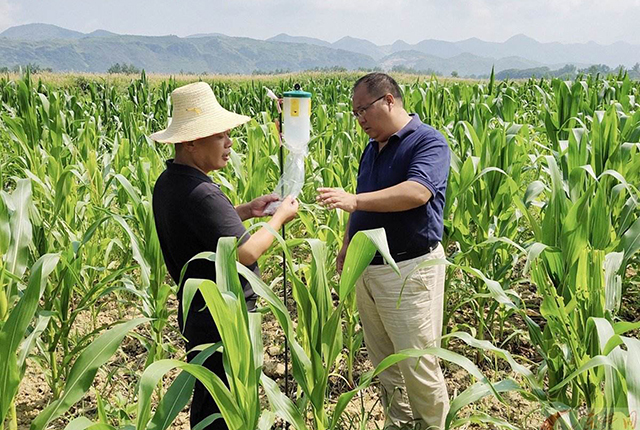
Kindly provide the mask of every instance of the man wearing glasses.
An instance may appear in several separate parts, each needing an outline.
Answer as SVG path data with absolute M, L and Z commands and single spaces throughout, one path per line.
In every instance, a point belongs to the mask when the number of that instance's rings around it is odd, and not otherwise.
M 383 73 L 371 73 L 359 79 L 354 85 L 352 101 L 353 113 L 370 140 L 362 155 L 355 194 L 332 188 L 319 188 L 317 200 L 328 209 L 339 208 L 350 213 L 342 249 L 337 256 L 337 269 L 341 272 L 349 241 L 357 231 L 384 227 L 390 250 L 401 271 L 400 279 L 378 254 L 358 281 L 356 289 L 358 308 L 363 327 L 366 346 L 371 360 L 375 367 L 387 356 L 404 349 L 438 346 L 442 330 L 445 266 L 437 265 L 413 271 L 418 264 L 426 260 L 446 258 L 441 242 L 443 231 L 443 214 L 450 159 L 448 144 L 443 135 L 432 127 L 422 123 L 416 114 L 409 115 L 404 108 L 400 88 L 393 78 Z M 443 429 L 449 406 L 448 394 L 443 375 L 436 357 L 426 356 L 420 359 L 406 359 L 379 375 L 383 391 L 383 404 L 388 411 L 387 424 L 399 425 L 415 421 L 432 428 Z M 399 308 L 397 302 L 406 278 Z

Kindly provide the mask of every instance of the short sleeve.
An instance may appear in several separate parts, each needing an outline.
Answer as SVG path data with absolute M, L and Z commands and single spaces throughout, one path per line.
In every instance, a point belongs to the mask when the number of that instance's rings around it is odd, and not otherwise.
M 418 182 L 428 188 L 434 196 L 441 190 L 447 189 L 446 188 L 450 163 L 450 151 L 447 143 L 444 137 L 438 131 L 434 131 L 430 133 L 425 133 L 425 136 L 416 143 L 413 155 L 407 173 L 407 180 Z
M 222 237 L 234 237 L 241 239 L 240 243 L 246 242 L 249 237 L 241 220 L 234 207 L 225 195 L 221 191 L 217 190 L 207 194 L 193 203 L 186 216 L 191 229 L 197 236 L 204 245 L 212 251 L 216 250 L 218 240 Z

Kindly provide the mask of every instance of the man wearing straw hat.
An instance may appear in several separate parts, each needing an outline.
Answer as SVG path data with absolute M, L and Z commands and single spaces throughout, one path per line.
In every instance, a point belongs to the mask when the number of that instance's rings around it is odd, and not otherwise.
M 337 267 L 341 271 L 349 241 L 357 231 L 384 227 L 390 251 L 400 270 L 401 277 L 377 254 L 357 282 L 356 295 L 367 351 L 375 367 L 387 356 L 404 349 L 419 349 L 438 345 L 442 329 L 445 268 L 442 264 L 415 270 L 419 264 L 428 260 L 441 259 L 445 256 L 441 242 L 443 231 L 443 213 L 450 160 L 448 144 L 440 132 L 420 121 L 417 115 L 409 115 L 404 108 L 400 88 L 393 78 L 383 73 L 372 73 L 362 77 L 355 83 L 352 96 L 353 114 L 370 139 L 361 157 L 355 195 L 334 188 L 319 188 L 318 200 L 327 207 L 343 209 L 351 214 L 347 226 L 343 247 L 338 256 Z M 379 375 L 384 394 L 383 403 L 388 411 L 387 422 L 399 425 L 413 421 L 422 422 L 423 428 L 443 429 L 449 406 L 447 387 L 436 356 L 425 356 L 420 359 L 408 359 L 390 367 Z
M 259 274 L 256 261 L 272 244 L 274 237 L 265 227 L 248 236 L 241 221 L 263 216 L 266 206 L 279 198 L 272 195 L 259 197 L 248 203 L 235 207 L 208 175 L 212 171 L 224 168 L 228 164 L 232 143 L 229 134 L 230 130 L 249 121 L 249 117 L 228 111 L 219 104 L 210 86 L 203 82 L 182 86 L 172 92 L 173 118 L 167 129 L 152 134 L 151 138 L 159 142 L 175 144 L 175 158 L 167 161 L 167 167 L 155 184 L 153 196 L 153 208 L 157 233 L 165 262 L 172 278 L 179 284 L 182 267 L 195 255 L 205 251 L 215 251 L 220 237 L 234 236 L 241 239 L 238 249 L 238 259 L 243 264 Z M 178 317 L 180 327 L 187 341 L 187 352 L 199 345 L 220 341 L 220 335 L 201 295 L 197 293 L 190 307 L 186 327 L 183 323 L 182 306 L 179 306 Z M 192 427 L 220 410 L 203 385 L 196 381 L 191 408 L 190 422 Z M 295 217 L 299 206 L 295 199 L 286 197 L 268 223 L 275 231 Z M 215 280 L 215 265 L 207 261 L 197 260 L 190 263 L 184 278 L 199 278 Z M 226 382 L 221 353 L 214 353 L 204 365 Z M 256 296 L 247 281 L 241 278 L 248 310 L 255 310 Z M 227 429 L 222 420 L 218 420 L 205 429 Z M 182 284 L 177 297 L 182 301 Z M 198 353 L 192 352 L 188 356 L 190 361 Z

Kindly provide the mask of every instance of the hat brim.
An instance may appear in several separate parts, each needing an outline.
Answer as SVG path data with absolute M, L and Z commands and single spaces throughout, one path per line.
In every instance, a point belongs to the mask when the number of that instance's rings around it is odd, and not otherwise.
M 149 138 L 161 143 L 171 143 L 173 144 L 192 141 L 227 131 L 248 122 L 251 118 L 247 116 L 238 114 L 225 110 L 222 115 L 217 115 L 216 118 L 201 118 L 197 121 L 180 123 L 173 122 L 165 129 L 151 134 Z

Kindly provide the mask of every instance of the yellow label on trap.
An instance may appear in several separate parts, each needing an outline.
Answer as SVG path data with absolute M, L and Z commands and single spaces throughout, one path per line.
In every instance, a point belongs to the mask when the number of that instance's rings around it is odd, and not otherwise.
M 291 117 L 298 117 L 300 112 L 299 99 L 295 98 L 294 97 L 291 101 L 290 113 Z

